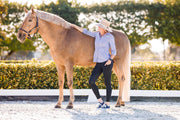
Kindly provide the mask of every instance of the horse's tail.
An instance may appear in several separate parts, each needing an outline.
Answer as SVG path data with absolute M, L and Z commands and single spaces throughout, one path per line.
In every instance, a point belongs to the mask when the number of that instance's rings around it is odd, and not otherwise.
M 131 49 L 130 42 L 129 42 L 127 54 L 126 53 L 124 64 L 124 71 L 125 79 L 123 92 L 122 97 L 122 101 L 130 101 L 130 91 L 131 77 L 130 65 L 131 63 Z

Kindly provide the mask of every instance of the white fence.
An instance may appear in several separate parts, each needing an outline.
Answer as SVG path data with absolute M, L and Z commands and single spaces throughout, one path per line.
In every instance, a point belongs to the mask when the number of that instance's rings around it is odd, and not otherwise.
M 0 96 L 58 96 L 59 94 L 59 90 L 57 89 L 2 89 L 4 90 L 0 90 Z M 176 97 L 180 98 L 180 91 L 176 90 L 172 90 L 168 91 L 164 90 L 131 90 L 130 92 L 130 96 L 135 97 Z M 91 89 L 74 89 L 74 95 L 76 96 L 87 95 L 88 97 L 88 98 L 87 102 L 95 102 L 97 101 L 94 94 L 93 93 Z M 112 92 L 112 96 L 117 96 L 119 95 L 119 91 L 117 90 L 113 90 Z M 105 89 L 101 89 L 99 90 L 101 95 L 104 96 L 106 95 L 106 91 Z M 64 89 L 63 91 L 66 96 L 70 95 L 69 89 Z

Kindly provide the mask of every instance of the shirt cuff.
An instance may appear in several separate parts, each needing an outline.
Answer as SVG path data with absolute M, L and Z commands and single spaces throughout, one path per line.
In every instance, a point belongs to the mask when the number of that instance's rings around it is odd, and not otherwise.
M 84 28 L 83 31 L 84 34 L 87 33 L 87 29 Z
M 112 51 L 112 53 L 111 54 L 115 56 L 116 56 L 116 51 Z

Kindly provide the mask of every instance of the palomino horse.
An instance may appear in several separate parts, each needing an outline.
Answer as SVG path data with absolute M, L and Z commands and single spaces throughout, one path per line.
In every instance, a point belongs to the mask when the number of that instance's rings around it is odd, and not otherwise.
M 56 64 L 57 69 L 58 73 L 59 87 L 59 97 L 58 102 L 55 107 L 57 108 L 61 108 L 61 104 L 63 100 L 63 96 L 64 76 L 66 70 L 67 75 L 67 83 L 70 90 L 70 99 L 67 108 L 73 108 L 74 95 L 73 92 L 73 65 L 86 66 L 94 66 L 93 59 L 93 55 L 95 47 L 94 40 L 92 37 L 85 35 L 74 28 L 71 23 L 69 23 L 60 17 L 49 13 L 37 10 L 36 12 L 32 7 L 31 11 L 25 10 L 27 14 L 23 23 L 18 32 L 17 37 L 20 42 L 24 42 L 28 36 L 30 39 L 30 34 L 34 34 L 38 32 L 50 48 L 51 55 Z M 126 35 L 122 31 L 113 30 L 112 34 L 114 35 L 117 52 L 117 54 L 114 59 L 114 63 L 113 70 L 116 75 L 117 75 L 119 87 L 119 98 L 118 96 L 116 107 L 119 107 L 125 105 L 124 101 L 129 101 L 130 79 L 130 58 L 131 52 L 130 43 Z

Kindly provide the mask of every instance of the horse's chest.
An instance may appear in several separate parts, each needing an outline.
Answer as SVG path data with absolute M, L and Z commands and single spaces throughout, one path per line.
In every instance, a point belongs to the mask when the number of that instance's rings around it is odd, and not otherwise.
M 54 60 L 61 60 L 62 59 L 63 60 L 65 56 L 65 51 L 64 53 L 62 49 L 61 51 L 59 50 L 50 50 L 51 56 L 52 56 Z

